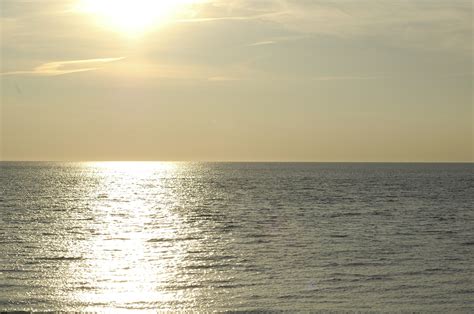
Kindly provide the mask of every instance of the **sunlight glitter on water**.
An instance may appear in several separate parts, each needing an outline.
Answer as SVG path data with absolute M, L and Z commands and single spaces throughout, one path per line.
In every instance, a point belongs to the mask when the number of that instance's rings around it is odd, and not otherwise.
M 91 193 L 96 195 L 100 201 L 92 210 L 89 228 L 93 234 L 80 246 L 89 248 L 85 262 L 70 273 L 74 281 L 79 280 L 85 284 L 85 289 L 71 292 L 70 298 L 84 304 L 102 304 L 116 308 L 135 308 L 148 307 L 153 303 L 161 304 L 184 298 L 182 291 L 169 291 L 166 286 L 180 276 L 177 266 L 183 262 L 184 252 L 181 246 L 174 243 L 178 233 L 184 233 L 180 217 L 165 206 L 156 207 L 156 204 L 163 204 L 162 199 L 165 192 L 161 180 L 175 170 L 178 165 L 170 163 L 127 162 L 88 163 L 85 167 L 93 166 L 99 172 L 100 182 Z M 173 203 L 171 197 L 167 194 L 167 202 Z M 70 247 L 71 252 L 82 250 Z M 97 308 L 93 307 L 85 310 L 94 310 Z M 170 251 L 170 244 L 174 247 Z

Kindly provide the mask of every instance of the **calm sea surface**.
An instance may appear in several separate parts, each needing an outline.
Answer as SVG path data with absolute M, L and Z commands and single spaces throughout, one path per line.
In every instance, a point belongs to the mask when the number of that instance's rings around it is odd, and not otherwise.
M 299 163 L 24 163 L 0 162 L 0 310 L 63 310 L 67 311 L 148 310 L 325 310 L 474 312 L 474 164 L 337 164 Z

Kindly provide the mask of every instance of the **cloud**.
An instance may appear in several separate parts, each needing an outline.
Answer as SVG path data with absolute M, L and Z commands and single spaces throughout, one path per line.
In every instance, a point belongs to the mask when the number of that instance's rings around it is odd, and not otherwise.
M 222 21 L 229 20 L 246 20 L 259 18 L 259 16 L 254 17 L 252 16 L 231 16 L 229 17 L 218 17 L 198 18 L 191 18 L 175 20 L 175 22 L 185 23 L 202 22 Z
M 187 23 L 198 22 L 202 22 L 225 21 L 229 21 L 256 20 L 263 19 L 284 14 L 286 12 L 268 12 L 268 13 L 253 15 L 230 16 L 205 17 L 189 18 L 180 19 L 176 19 L 175 22 Z
M 214 18 L 196 18 L 192 21 L 198 21 L 236 19 L 240 20 L 255 19 L 269 23 L 284 30 L 298 34 L 315 35 L 320 34 L 348 38 L 370 38 L 399 47 L 422 49 L 449 50 L 460 52 L 472 52 L 472 2 L 468 0 L 432 1 L 408 1 L 374 0 L 346 1 L 322 0 L 305 1 L 301 0 L 263 0 L 259 2 L 244 0 L 216 0 L 209 2 Z M 262 43 L 273 40 L 264 38 L 254 44 Z M 229 15 L 229 12 L 239 17 L 217 17 Z M 207 11 L 204 7 L 199 14 L 207 15 Z
M 253 43 L 248 46 L 256 46 L 269 45 L 274 44 L 277 42 L 273 40 L 268 40 L 266 41 L 262 41 Z
M 284 36 L 280 36 L 268 38 L 265 40 L 260 41 L 249 44 L 246 46 L 258 46 L 271 45 L 279 43 L 293 41 L 302 40 L 314 37 L 313 35 L 309 34 L 301 34 L 303 35 Z
M 73 73 L 89 71 L 95 70 L 99 69 L 101 64 L 117 61 L 124 59 L 122 56 L 117 58 L 107 58 L 85 59 L 81 60 L 59 61 L 50 62 L 42 64 L 36 67 L 31 70 L 21 71 L 16 71 L 6 72 L 0 73 L 2 75 L 21 75 L 44 76 L 54 76 Z

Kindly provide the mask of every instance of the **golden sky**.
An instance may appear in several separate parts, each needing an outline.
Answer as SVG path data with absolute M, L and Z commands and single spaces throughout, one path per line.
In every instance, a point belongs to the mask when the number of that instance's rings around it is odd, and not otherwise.
M 1 24 L 1 107 L 0 160 L 190 160 L 253 161 L 473 161 L 473 10 L 471 1 L 313 0 L 79 0 L 50 1 L 0 0 Z

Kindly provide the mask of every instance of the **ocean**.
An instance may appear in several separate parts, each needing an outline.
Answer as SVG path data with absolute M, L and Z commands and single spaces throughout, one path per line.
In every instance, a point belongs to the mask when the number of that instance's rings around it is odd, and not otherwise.
M 0 162 L 0 311 L 177 311 L 181 310 L 214 311 L 286 310 L 293 311 L 377 311 L 474 312 L 474 164 L 322 163 L 226 163 L 118 162 L 76 163 L 48 162 Z

